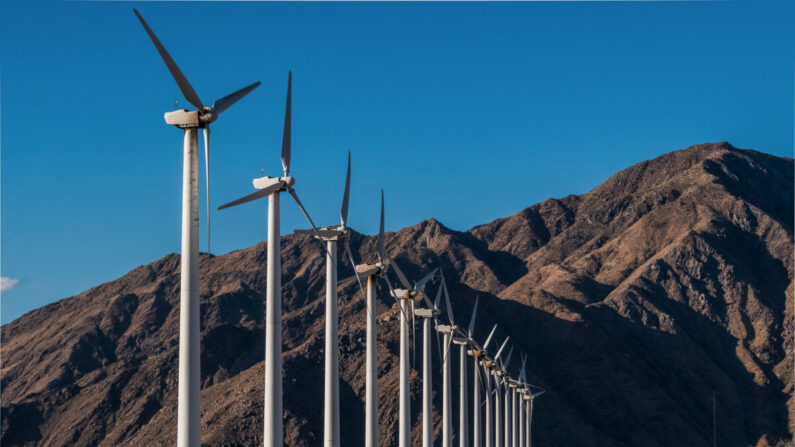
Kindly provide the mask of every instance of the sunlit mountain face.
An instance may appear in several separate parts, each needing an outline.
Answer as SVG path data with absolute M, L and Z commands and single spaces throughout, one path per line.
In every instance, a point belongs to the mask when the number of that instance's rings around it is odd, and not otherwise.
M 528 355 L 528 381 L 548 390 L 535 404 L 533 440 L 542 446 L 712 446 L 714 429 L 719 446 L 785 446 L 793 440 L 793 160 L 716 143 L 693 146 L 627 168 L 586 194 L 546 200 L 507 217 L 459 233 L 432 219 L 386 235 L 386 251 L 414 281 L 439 266 L 447 279 L 456 320 L 468 321 L 477 294 L 481 298 L 474 338 L 483 340 L 496 322 L 498 340 L 510 335 L 515 350 Z M 172 445 L 176 439 L 180 256 L 171 254 L 115 280 L 31 312 L 2 327 L 2 445 L 92 446 Z M 220 256 L 201 255 L 202 444 L 217 446 L 250 446 L 262 443 L 266 242 Z M 282 237 L 285 443 L 294 447 L 322 444 L 324 312 L 324 251 L 309 235 Z M 339 286 L 341 445 L 362 445 L 364 440 L 365 300 L 355 280 Z M 380 431 L 382 445 L 396 445 L 398 418 L 398 308 L 381 283 L 378 304 Z M 420 443 L 421 352 L 412 364 L 414 444 Z M 351 244 L 357 261 L 375 262 L 377 238 L 354 233 Z M 433 352 L 434 385 L 441 385 L 438 352 Z M 349 263 L 340 259 L 340 279 L 354 274 Z M 458 415 L 458 392 L 453 393 L 453 410 Z M 435 393 L 435 409 L 441 409 L 441 394 Z M 442 430 L 439 414 L 433 414 L 437 431 Z M 452 365 L 456 391 L 458 359 Z M 425 286 L 435 294 L 437 280 Z M 518 373 L 519 361 L 508 367 Z

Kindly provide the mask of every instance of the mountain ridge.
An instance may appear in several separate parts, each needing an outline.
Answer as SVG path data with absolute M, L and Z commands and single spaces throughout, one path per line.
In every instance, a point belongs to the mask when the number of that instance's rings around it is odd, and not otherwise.
M 711 445 L 711 392 L 716 389 L 721 445 L 786 445 L 795 430 L 792 390 L 793 198 L 793 160 L 736 148 L 724 142 L 698 145 L 630 166 L 583 195 L 545 200 L 506 217 L 462 231 L 451 230 L 432 218 L 386 236 L 387 248 L 412 280 L 431 267 L 441 266 L 448 280 L 458 322 L 468 320 L 475 294 L 482 297 L 475 337 L 483 337 L 493 323 L 500 322 L 499 337 L 510 335 L 530 358 L 527 378 L 549 390 L 537 407 L 533 437 L 544 445 Z M 114 280 L 31 312 L 2 327 L 2 431 L 0 441 L 5 445 L 113 445 L 170 444 L 175 434 L 177 341 L 179 298 L 179 255 L 171 254 Z M 219 256 L 201 255 L 203 439 L 209 445 L 254 445 L 261 441 L 265 242 Z M 323 297 L 323 252 L 308 236 L 283 236 L 283 322 L 285 385 L 285 401 L 285 441 L 290 445 L 318 445 L 322 436 L 322 415 L 316 412 L 322 399 Z M 355 280 L 340 285 L 340 323 L 342 435 L 344 445 L 359 445 L 363 437 L 363 300 Z M 381 439 L 388 445 L 396 439 L 397 351 L 397 309 L 381 290 L 378 302 Z M 374 260 L 375 237 L 354 233 L 350 243 L 357 259 Z M 419 360 L 412 371 L 414 439 L 419 440 Z M 340 278 L 353 274 L 349 263 L 341 260 Z

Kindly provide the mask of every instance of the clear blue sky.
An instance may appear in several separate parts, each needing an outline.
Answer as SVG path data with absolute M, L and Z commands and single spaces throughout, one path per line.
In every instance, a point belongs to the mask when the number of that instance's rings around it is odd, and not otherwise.
M 618 170 L 662 153 L 694 144 L 721 140 L 782 156 L 792 156 L 795 47 L 795 1 L 740 0 L 727 2 L 435 3 L 253 3 L 3 2 L 0 8 L 0 49 L 2 276 L 17 285 L 1 294 L 3 324 L 27 311 L 110 280 L 180 248 L 181 131 L 164 124 L 162 113 L 173 109 L 175 98 L 187 105 L 133 13 L 138 6 L 206 104 L 257 79 L 263 85 L 224 114 L 213 127 L 212 179 L 213 207 L 252 191 L 251 180 L 263 169 L 272 176 L 280 173 L 279 153 L 287 71 L 294 71 L 293 171 L 300 194 L 315 219 L 324 224 L 336 224 L 342 191 L 346 150 L 351 150 L 353 166 L 350 225 L 368 234 L 377 231 L 378 188 L 386 188 L 388 231 L 432 217 L 459 231 L 510 214 L 546 198 L 586 192 Z M 220 254 L 252 245 L 265 239 L 266 200 L 213 214 L 213 253 Z M 296 207 L 288 202 L 283 209 L 283 231 L 306 226 Z

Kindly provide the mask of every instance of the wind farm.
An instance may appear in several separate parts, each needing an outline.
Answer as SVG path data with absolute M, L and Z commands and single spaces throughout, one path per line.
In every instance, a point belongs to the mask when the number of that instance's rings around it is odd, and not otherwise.
M 246 31 L 255 20 L 220 5 L 195 39 L 183 30 L 193 13 L 178 19 L 153 5 L 124 11 L 131 39 L 122 43 L 136 59 L 126 70 L 154 93 L 125 99 L 146 104 L 147 124 L 129 135 L 140 147 L 156 146 L 160 158 L 147 159 L 153 170 L 135 170 L 139 197 L 166 210 L 156 225 L 173 226 L 166 239 L 179 250 L 69 297 L 30 311 L 0 326 L 1 444 L 10 446 L 67 445 L 289 446 L 510 447 L 593 445 L 660 446 L 668 445 L 784 447 L 792 438 L 788 401 L 792 315 L 792 159 L 720 142 L 698 144 L 632 163 L 584 192 L 576 189 L 460 230 L 433 217 L 407 221 L 407 212 L 441 216 L 455 202 L 475 216 L 527 194 L 518 184 L 555 166 L 548 157 L 501 156 L 498 147 L 520 134 L 504 134 L 498 116 L 525 113 L 524 129 L 551 125 L 559 110 L 534 104 L 536 96 L 505 96 L 504 84 L 517 81 L 501 70 L 491 99 L 475 99 L 461 78 L 425 73 L 422 98 L 405 94 L 413 108 L 402 118 L 384 114 L 380 100 L 404 111 L 400 98 L 369 89 L 373 71 L 339 70 L 344 53 L 302 54 L 287 50 L 311 42 L 326 43 L 321 35 L 283 32 L 298 22 L 289 19 L 262 34 L 281 33 L 263 63 L 250 49 L 258 39 Z M 449 120 L 459 120 L 455 154 L 392 144 L 400 133 L 416 133 L 416 142 Z M 371 51 L 372 70 L 392 71 L 391 88 L 405 92 L 403 82 L 417 76 L 411 65 L 377 66 L 383 54 Z M 435 115 L 433 105 L 457 84 L 460 114 Z M 239 82 L 244 86 L 206 106 L 194 86 L 203 92 Z M 482 129 L 467 120 L 468 101 L 476 101 L 484 116 Z M 115 238 L 140 240 L 146 227 L 130 232 L 115 224 Z M 173 103 L 159 84 L 180 95 L 175 106 L 153 114 L 154 106 Z M 167 131 L 173 126 L 183 131 L 181 154 Z M 150 187 L 169 171 L 173 190 Z M 3 305 L 15 291 L 4 275 Z M 203 132 L 204 168 L 200 169 L 199 128 Z M 129 215 L 141 212 L 141 204 L 130 198 Z M 466 176 L 468 188 L 444 180 Z M 218 38 L 229 51 L 210 51 Z M 231 244 L 254 234 L 254 244 Z M 123 196 L 125 178 L 113 194 Z M 426 50 L 417 47 L 418 65 Z
M 268 240 L 266 309 L 263 446 L 280 447 L 284 445 L 281 331 L 281 307 L 280 192 L 288 191 L 311 226 L 311 230 L 297 230 L 296 234 L 312 236 L 322 243 L 326 255 L 325 300 L 324 422 L 322 446 L 340 447 L 338 296 L 338 242 L 342 243 L 351 265 L 356 266 L 348 241 L 350 233 L 347 227 L 351 176 L 351 156 L 348 152 L 345 186 L 340 213 L 340 225 L 318 229 L 294 189 L 295 179 L 290 176 L 292 129 L 292 71 L 288 76 L 281 155 L 283 176 L 255 178 L 252 183 L 257 191 L 219 207 L 224 209 L 268 197 Z M 139 12 L 134 10 L 186 99 L 199 110 L 195 112 L 179 110 L 165 114 L 166 123 L 184 129 L 185 168 L 183 193 L 182 316 L 180 320 L 180 353 L 178 446 L 197 446 L 201 444 L 199 378 L 200 374 L 199 349 L 197 207 L 197 128 L 204 128 L 208 216 L 208 250 L 210 241 L 209 212 L 209 125 L 219 114 L 258 86 L 258 82 L 222 98 L 211 107 L 204 107 L 192 87 Z M 415 315 L 423 319 L 423 447 L 435 445 L 431 416 L 432 362 L 430 353 L 431 319 L 436 336 L 442 375 L 442 423 L 441 446 L 453 447 L 452 382 L 450 348 L 455 337 L 470 336 L 474 320 L 465 334 L 455 323 L 449 294 L 442 270 L 435 268 L 412 286 L 398 265 L 391 261 L 403 289 L 393 289 L 388 279 L 389 293 L 397 300 L 400 310 L 400 377 L 398 446 L 411 446 L 411 398 L 409 388 L 409 347 L 415 352 Z M 525 441 L 512 432 L 511 396 L 510 379 L 507 369 L 513 348 L 495 373 L 497 395 L 495 413 L 495 447 L 523 447 Z M 461 338 L 459 442 L 462 447 L 468 446 L 468 421 L 465 340 Z M 366 423 L 370 428 L 364 440 L 367 445 L 377 441 L 378 412 L 378 395 L 376 387 L 370 393 L 367 411 L 374 420 Z M 433 304 L 424 292 L 425 286 L 439 271 L 439 287 Z M 363 272 L 368 280 L 368 295 L 373 293 L 369 280 L 374 274 L 387 275 L 386 268 L 377 267 Z M 445 300 L 448 324 L 439 324 L 437 319 L 442 293 Z M 383 256 L 383 194 L 379 239 L 379 262 Z M 500 411 L 500 383 L 505 391 L 505 411 Z M 427 305 L 427 309 L 416 309 L 416 301 L 422 298 Z M 367 335 L 375 337 L 378 328 L 371 327 Z M 362 285 L 358 270 L 354 268 L 357 284 Z M 498 361 L 508 338 L 495 356 Z M 514 391 L 512 403 L 516 412 L 516 395 Z M 473 405 L 480 407 L 480 400 L 473 400 Z M 374 312 L 373 306 L 368 304 L 368 312 Z M 368 359 L 372 367 L 377 361 Z M 504 438 L 500 430 L 504 425 Z

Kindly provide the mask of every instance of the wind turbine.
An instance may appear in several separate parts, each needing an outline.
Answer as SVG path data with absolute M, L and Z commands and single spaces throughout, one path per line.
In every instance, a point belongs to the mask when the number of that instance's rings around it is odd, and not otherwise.
M 523 366 L 520 375 L 519 381 L 521 384 L 520 393 L 522 394 L 521 399 L 525 402 L 524 423 L 524 433 L 521 437 L 524 443 L 523 447 L 532 447 L 532 437 L 531 428 L 534 400 L 535 398 L 540 396 L 546 392 L 542 389 L 536 392 L 531 389 L 535 387 L 527 383 L 525 366 L 524 362 L 526 359 L 526 355 L 523 360 Z
M 423 295 L 427 308 L 417 308 L 413 313 L 423 319 L 423 370 L 422 411 L 422 447 L 432 447 L 433 443 L 432 410 L 432 386 L 431 363 L 430 334 L 431 328 L 430 324 L 432 319 L 436 322 L 437 316 L 441 313 L 439 307 L 443 287 L 440 283 L 433 304 L 424 293 Z M 442 356 L 437 333 L 437 345 L 440 357 Z
M 288 83 L 281 157 L 283 177 L 261 177 L 253 180 L 253 186 L 258 191 L 223 205 L 218 209 L 224 209 L 268 196 L 268 229 L 266 291 L 265 369 L 264 412 L 264 446 L 269 447 L 281 447 L 283 443 L 283 405 L 281 369 L 281 288 L 280 193 L 287 191 L 291 195 L 315 231 L 316 237 L 320 238 L 315 225 L 302 204 L 294 188 L 295 178 L 290 176 L 291 140 L 291 71 L 288 75 Z
M 400 341 L 400 376 L 399 409 L 399 447 L 409 447 L 411 440 L 410 412 L 411 407 L 409 387 L 409 335 L 408 320 L 409 304 L 411 308 L 413 329 L 414 307 L 414 299 L 420 295 L 425 295 L 422 291 L 424 285 L 436 274 L 436 268 L 411 287 L 407 279 L 396 263 L 392 262 L 401 284 L 406 288 L 392 291 L 393 296 L 398 299 L 401 312 Z
M 479 390 L 477 386 L 477 380 L 480 374 L 480 368 L 482 368 L 484 373 L 485 391 L 485 410 L 484 447 L 492 447 L 493 440 L 492 427 L 493 420 L 491 398 L 491 393 L 490 365 L 494 363 L 489 357 L 486 350 L 498 326 L 495 324 L 482 348 L 475 346 L 473 349 L 473 355 L 475 358 L 475 376 L 476 382 L 474 390 L 475 401 L 475 409 L 478 410 L 473 413 L 475 427 L 479 427 L 479 408 L 481 404 L 479 400 Z M 474 436 L 475 446 L 477 447 L 480 442 L 480 435 L 478 431 Z
M 490 382 L 489 373 L 486 369 L 485 363 L 487 354 L 486 350 L 498 326 L 495 324 L 492 329 L 483 346 L 481 348 L 472 337 L 471 330 L 469 335 L 472 348 L 469 352 L 474 358 L 473 393 L 473 447 L 481 447 L 482 436 L 481 435 L 481 424 L 480 409 L 482 404 L 480 400 L 480 391 L 481 367 L 485 372 L 486 402 L 486 408 L 485 417 L 488 421 L 491 417 L 491 409 Z M 489 429 L 486 435 L 486 447 L 491 447 L 491 433 Z M 470 324 L 473 330 L 475 328 Z
M 534 399 L 545 393 L 544 389 L 534 393 L 528 389 L 528 393 L 523 397 L 528 403 L 529 407 L 526 416 L 526 423 L 527 429 L 526 434 L 527 438 L 526 447 L 532 447 L 532 421 L 534 405 Z
M 365 447 L 378 447 L 379 429 L 378 416 L 377 349 L 376 318 L 376 277 L 380 276 L 388 282 L 386 275 L 388 265 L 385 260 L 383 233 L 384 233 L 384 201 L 383 190 L 381 190 L 381 206 L 379 231 L 377 240 L 378 254 L 378 260 L 375 265 L 361 264 L 355 266 L 356 276 L 365 276 L 367 281 L 366 304 L 367 317 L 366 330 L 366 385 L 365 408 Z M 388 288 L 392 289 L 389 283 Z
M 222 98 L 209 107 L 204 106 L 192 86 L 138 11 L 133 10 L 164 61 L 186 100 L 198 110 L 178 110 L 164 114 L 166 123 L 184 130 L 183 147 L 182 237 L 181 249 L 180 322 L 179 349 L 178 410 L 177 447 L 196 446 L 201 443 L 200 418 L 200 318 L 199 290 L 198 179 L 198 129 L 203 128 L 205 143 L 205 160 L 207 196 L 208 248 L 210 252 L 209 239 L 209 168 L 210 124 L 216 120 L 220 114 L 258 86 L 259 81 Z
M 449 349 L 453 338 L 453 334 L 458 332 L 458 327 L 455 323 L 445 279 L 442 272 L 440 286 L 444 292 L 448 318 L 450 325 L 438 325 L 436 330 L 443 334 L 443 346 L 445 347 L 442 359 L 443 381 L 443 393 L 442 440 L 442 447 L 452 447 L 452 443 L 451 384 L 451 365 L 449 359 Z
M 348 155 L 346 180 L 340 214 L 341 225 L 318 229 L 313 227 L 309 230 L 296 230 L 295 234 L 306 234 L 315 235 L 320 240 L 325 242 L 326 260 L 326 284 L 325 347 L 325 383 L 324 406 L 324 446 L 331 447 L 340 447 L 339 392 L 339 355 L 338 336 L 337 257 L 337 242 L 342 242 L 353 266 L 355 265 L 348 243 L 350 232 L 346 225 L 348 210 L 350 187 L 350 151 Z
M 500 368 L 497 364 L 498 361 L 502 352 L 510 338 L 508 336 L 500 348 L 494 359 L 489 366 L 494 377 L 495 391 L 495 398 L 494 433 L 494 447 L 503 447 L 502 436 L 503 423 L 502 408 L 501 383 L 501 373 Z
M 504 398 L 503 403 L 504 407 L 503 418 L 503 426 L 504 430 L 503 445 L 507 447 L 511 447 L 511 422 L 512 418 L 511 413 L 511 393 L 509 385 L 509 377 L 507 371 L 508 366 L 510 362 L 513 351 L 513 346 L 507 355 L 505 363 L 500 365 L 499 373 L 504 391 Z
M 454 337 L 452 342 L 460 346 L 460 360 L 459 371 L 460 375 L 459 410 L 459 447 L 469 447 L 468 401 L 466 364 L 469 347 L 473 346 L 474 341 L 472 337 L 479 298 L 476 296 L 474 308 L 468 327 L 467 332 L 461 337 Z M 479 407 L 479 394 L 476 390 L 474 403 Z M 475 386 L 478 386 L 477 377 L 475 377 Z
M 408 353 L 403 357 L 403 348 L 408 346 L 408 342 L 404 344 L 403 336 L 408 334 L 408 330 L 404 331 L 404 325 L 409 321 L 404 308 L 386 273 L 390 265 L 394 265 L 395 269 L 402 283 L 409 289 L 408 282 L 396 263 L 385 255 L 384 236 L 384 197 L 383 190 L 381 190 L 381 207 L 379 232 L 377 240 L 378 258 L 376 264 L 364 264 L 356 265 L 355 269 L 356 275 L 345 280 L 363 277 L 367 278 L 366 306 L 367 312 L 366 382 L 365 441 L 365 447 L 375 447 L 379 446 L 378 437 L 378 426 L 377 350 L 376 319 L 376 307 L 375 296 L 376 290 L 375 277 L 381 277 L 386 283 L 391 295 L 398 303 L 401 309 L 401 368 L 404 366 L 403 360 L 408 361 Z M 423 285 L 432 277 L 435 271 L 419 282 Z M 408 391 L 401 388 L 401 403 L 404 396 L 408 397 Z M 409 434 L 405 441 L 410 443 L 410 427 L 408 427 Z M 401 384 L 403 384 L 403 369 L 401 369 Z M 406 414 L 410 414 L 410 407 L 407 407 Z M 406 385 L 408 382 L 408 376 L 406 371 Z M 403 426 L 401 426 L 401 434 L 403 434 Z
M 522 354 L 522 365 L 517 380 L 512 380 L 510 384 L 513 394 L 512 398 L 513 400 L 513 443 L 514 447 L 522 447 L 524 438 L 524 413 L 522 393 L 527 356 Z

